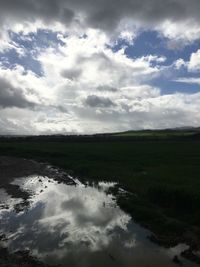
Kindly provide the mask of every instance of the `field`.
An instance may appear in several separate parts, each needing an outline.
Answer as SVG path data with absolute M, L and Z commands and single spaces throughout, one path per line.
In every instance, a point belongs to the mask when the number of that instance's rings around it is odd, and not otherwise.
M 124 137 L 116 138 L 116 135 L 103 136 L 83 137 L 43 137 L 6 139 L 2 138 L 0 142 L 0 154 L 35 159 L 39 161 L 47 162 L 64 169 L 83 180 L 97 181 L 102 180 L 109 180 L 116 181 L 125 189 L 131 193 L 125 196 L 118 196 L 118 202 L 121 207 L 132 215 L 136 221 L 146 226 L 155 233 L 153 240 L 167 246 L 182 241 L 186 242 L 194 247 L 199 247 L 200 239 L 200 139 L 192 137 L 197 133 L 185 133 L 180 138 L 180 134 L 170 135 L 155 138 L 155 133 L 147 138 L 138 134 L 129 138 Z M 188 136 L 193 138 L 184 138 Z

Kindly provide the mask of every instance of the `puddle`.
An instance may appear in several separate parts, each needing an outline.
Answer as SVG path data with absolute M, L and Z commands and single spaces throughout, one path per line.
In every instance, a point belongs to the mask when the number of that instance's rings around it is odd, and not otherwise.
M 13 209 L 15 204 L 19 205 L 23 200 L 11 198 L 2 188 L 0 194 L 0 233 L 6 236 L 5 240 L 0 240 L 0 244 L 8 248 L 11 253 L 17 250 L 30 250 L 31 254 L 46 263 L 62 266 L 85 267 L 119 266 L 127 267 L 131 266 L 150 267 L 169 267 L 178 266 L 172 260 L 175 255 L 179 255 L 188 246 L 181 244 L 173 248 L 167 249 L 158 246 L 147 239 L 151 233 L 134 222 L 129 215 L 123 211 L 117 206 L 115 197 L 110 193 L 109 188 L 115 186 L 115 183 L 109 183 L 101 182 L 96 185 L 84 185 L 77 180 L 69 185 L 60 183 L 49 177 L 37 176 L 30 176 L 26 178 L 15 179 L 12 184 L 20 186 L 21 190 L 31 194 L 28 207 L 17 212 Z M 184 265 L 192 267 L 197 265 L 179 257 Z

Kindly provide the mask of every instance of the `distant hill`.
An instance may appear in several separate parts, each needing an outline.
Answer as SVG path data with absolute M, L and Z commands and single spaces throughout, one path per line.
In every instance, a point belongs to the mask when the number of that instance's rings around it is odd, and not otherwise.
M 198 135 L 200 134 L 200 127 L 179 127 L 177 128 L 164 129 L 154 130 L 150 129 L 144 130 L 132 130 L 121 132 L 116 133 L 112 134 L 113 136 L 130 137 L 161 137 L 165 138 L 168 137 L 176 137 L 183 136 L 187 137 L 191 136 Z
M 175 140 L 173 139 L 180 140 L 185 139 L 196 140 L 200 140 L 200 127 L 176 127 L 178 128 L 164 129 L 154 130 L 150 129 L 142 130 L 131 130 L 122 132 L 108 133 L 89 134 L 85 135 L 58 134 L 54 135 L 46 135 L 28 136 L 4 135 L 0 136 L 0 139 L 9 141 L 20 140 L 30 140 L 41 141 L 39 140 L 48 141 L 68 141 L 75 140 L 80 141 L 84 141 L 113 140 L 151 140 Z

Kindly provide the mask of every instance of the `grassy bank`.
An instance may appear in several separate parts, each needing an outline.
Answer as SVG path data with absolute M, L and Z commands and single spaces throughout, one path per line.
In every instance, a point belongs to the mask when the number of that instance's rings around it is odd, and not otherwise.
M 21 139 L 15 140 L 0 140 L 0 154 L 17 156 L 27 158 L 32 158 L 43 161 L 47 161 L 55 165 L 71 171 L 83 178 L 89 178 L 93 180 L 113 180 L 119 182 L 125 188 L 134 194 L 127 197 L 119 197 L 118 202 L 124 209 L 131 213 L 136 220 L 146 225 L 161 237 L 165 243 L 183 239 L 198 245 L 200 238 L 200 142 L 188 139 L 172 140 L 165 139 L 157 140 L 133 140 L 117 139 L 113 140 L 95 139 L 90 140 L 86 139 L 58 140 L 53 139 L 37 138 L 37 140 L 32 139 L 28 140 Z

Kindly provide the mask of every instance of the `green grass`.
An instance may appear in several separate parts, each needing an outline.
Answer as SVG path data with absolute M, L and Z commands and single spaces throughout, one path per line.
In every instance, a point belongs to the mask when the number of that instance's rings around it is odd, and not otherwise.
M 195 228 L 195 233 L 198 237 L 200 229 L 200 141 L 184 140 L 175 141 L 163 140 L 156 141 L 144 140 L 140 141 L 132 140 L 114 140 L 82 141 L 76 140 L 56 142 L 54 141 L 36 140 L 24 141 L 20 139 L 16 141 L 0 141 L 0 154 L 17 156 L 27 158 L 32 158 L 49 162 L 79 175 L 82 179 L 87 178 L 94 180 L 113 180 L 118 182 L 131 192 L 135 193 L 138 197 L 132 196 L 125 198 L 119 197 L 118 201 L 122 208 L 131 213 L 136 220 L 147 225 L 158 234 L 166 235 L 171 234 L 171 236 L 179 234 L 181 236 L 187 230 L 191 230 Z

